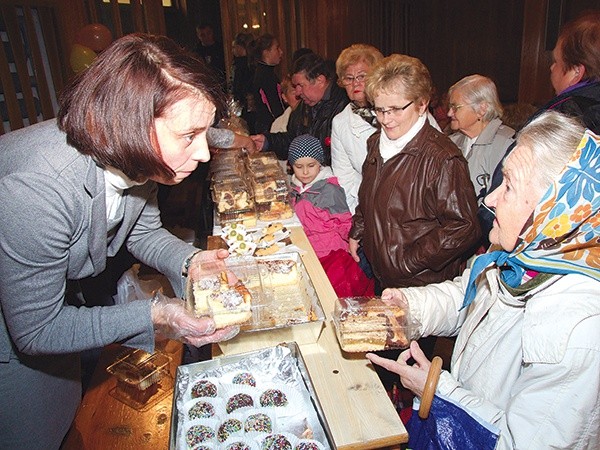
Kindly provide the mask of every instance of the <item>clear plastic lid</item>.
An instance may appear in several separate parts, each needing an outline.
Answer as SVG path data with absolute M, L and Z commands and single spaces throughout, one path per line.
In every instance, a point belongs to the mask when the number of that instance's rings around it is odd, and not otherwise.
M 160 379 L 168 368 L 170 361 L 169 355 L 159 352 L 151 354 L 141 350 L 136 349 L 122 356 L 107 368 L 107 372 L 115 376 L 119 381 L 124 383 L 128 386 L 140 390 L 145 390 Z
M 361 352 L 408 348 L 414 325 L 411 322 L 408 309 L 384 303 L 380 298 L 360 297 L 338 298 L 335 307 L 333 317 L 337 335 L 341 348 L 348 352 Z
M 251 191 L 242 179 L 237 181 L 225 182 L 219 183 L 214 185 L 212 193 L 213 200 L 219 213 L 231 213 L 249 211 L 254 208 L 254 200 Z

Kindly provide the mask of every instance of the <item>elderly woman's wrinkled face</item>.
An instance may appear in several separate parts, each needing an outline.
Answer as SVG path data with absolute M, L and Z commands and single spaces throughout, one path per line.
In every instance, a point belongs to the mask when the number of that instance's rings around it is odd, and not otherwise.
M 403 92 L 403 90 L 399 90 L 398 93 L 390 93 L 381 91 L 376 94 L 373 100 L 376 117 L 387 137 L 391 140 L 395 140 L 405 135 L 418 120 L 420 115 L 424 114 L 428 105 L 409 100 Z
M 365 61 L 361 61 L 354 64 L 350 64 L 346 69 L 340 81 L 342 85 L 345 89 L 350 100 L 361 106 L 366 106 L 367 102 L 364 90 L 365 86 L 365 77 L 370 68 L 370 66 Z
M 474 108 L 461 93 L 459 89 L 455 89 L 452 93 L 449 99 L 449 105 L 447 115 L 451 120 L 450 126 L 453 131 L 459 131 L 471 138 L 477 137 L 481 132 L 484 127 L 480 117 Z
M 211 158 L 206 138 L 206 132 L 214 120 L 215 106 L 204 97 L 190 95 L 172 105 L 163 116 L 155 119 L 154 124 L 160 154 L 164 162 L 176 173 L 173 180 L 154 179 L 154 181 L 164 184 L 177 184 L 190 175 L 196 168 L 199 162 L 206 162 Z
M 504 178 L 502 184 L 485 198 L 485 204 L 495 209 L 496 216 L 489 237 L 491 243 L 498 244 L 505 250 L 511 252 L 516 246 L 517 240 L 524 227 L 544 193 L 543 189 L 535 182 L 536 176 L 536 169 L 531 148 L 519 144 L 509 155 L 503 167 Z

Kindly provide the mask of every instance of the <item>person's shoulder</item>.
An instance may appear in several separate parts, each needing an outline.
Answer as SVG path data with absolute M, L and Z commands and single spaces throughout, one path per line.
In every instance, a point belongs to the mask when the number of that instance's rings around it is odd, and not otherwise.
M 428 156 L 440 158 L 445 160 L 463 156 L 461 151 L 457 146 L 447 135 L 431 126 L 430 124 L 426 123 L 423 128 L 417 135 L 415 144 L 417 148 L 427 152 Z
M 346 124 L 347 121 L 351 118 L 351 114 L 353 114 L 352 110 L 351 105 L 349 102 L 339 113 L 334 116 L 333 120 L 333 124 L 338 126 L 342 126 Z

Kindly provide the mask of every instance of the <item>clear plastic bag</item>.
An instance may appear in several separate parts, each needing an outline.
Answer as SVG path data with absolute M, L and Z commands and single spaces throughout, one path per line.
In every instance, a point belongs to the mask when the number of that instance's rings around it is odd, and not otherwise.
M 122 275 L 117 284 L 117 292 L 113 299 L 115 300 L 115 304 L 123 304 L 137 300 L 148 300 L 153 298 L 157 292 L 162 292 L 163 291 L 161 283 L 157 280 L 141 280 L 139 277 L 140 264 L 135 264 Z

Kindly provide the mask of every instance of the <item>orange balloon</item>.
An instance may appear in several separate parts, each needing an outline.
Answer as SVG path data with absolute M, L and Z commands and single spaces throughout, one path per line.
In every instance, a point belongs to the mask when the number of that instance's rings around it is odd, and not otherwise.
M 78 44 L 74 44 L 71 51 L 70 58 L 70 63 L 72 70 L 76 73 L 80 72 L 85 69 L 89 67 L 95 59 L 97 55 L 93 50 L 85 46 Z
M 96 52 L 100 52 L 110 45 L 112 41 L 112 35 L 109 29 L 103 25 L 98 23 L 94 23 L 85 26 L 78 32 L 75 41 L 76 43 L 89 48 Z

